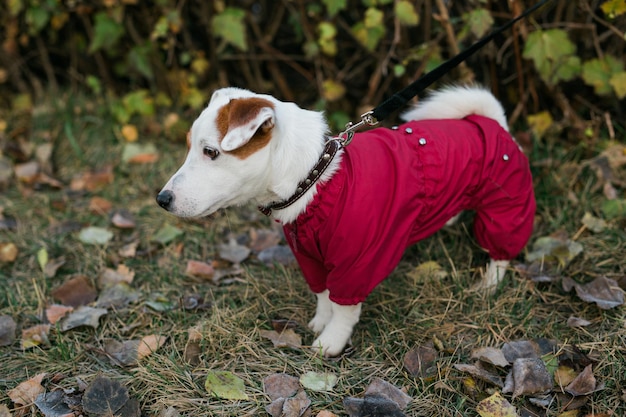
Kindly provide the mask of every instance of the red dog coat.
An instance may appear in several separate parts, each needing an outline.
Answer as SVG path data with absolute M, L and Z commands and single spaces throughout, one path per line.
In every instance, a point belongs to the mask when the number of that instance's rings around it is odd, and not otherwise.
M 312 291 L 318 293 L 328 289 L 331 300 L 342 305 L 352 305 L 364 301 L 371 291 L 397 266 L 406 247 L 435 233 L 452 217 L 463 210 L 475 210 L 474 232 L 478 242 L 494 260 L 510 260 L 519 254 L 531 235 L 535 210 L 535 203 L 532 180 L 527 159 L 508 133 L 492 119 L 473 115 L 461 120 L 426 120 L 409 122 L 395 130 L 379 128 L 356 135 L 343 154 L 340 168 L 328 182 L 318 185 L 318 193 L 307 208 L 294 222 L 284 225 L 285 235 Z

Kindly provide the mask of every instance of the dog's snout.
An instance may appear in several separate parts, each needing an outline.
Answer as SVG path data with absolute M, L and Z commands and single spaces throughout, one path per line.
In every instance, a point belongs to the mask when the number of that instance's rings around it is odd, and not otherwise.
M 174 200 L 174 193 L 170 190 L 163 190 L 157 195 L 156 200 L 159 205 L 160 206 L 166 210 L 170 210 L 173 202 Z

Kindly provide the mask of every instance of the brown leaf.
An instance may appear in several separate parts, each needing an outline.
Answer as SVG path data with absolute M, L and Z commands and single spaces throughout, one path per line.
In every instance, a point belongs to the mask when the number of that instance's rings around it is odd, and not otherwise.
M 470 357 L 472 359 L 476 359 L 481 361 L 487 363 L 500 367 L 505 367 L 509 365 L 509 363 L 506 359 L 501 349 L 496 348 L 492 347 L 482 347 L 472 351 Z
M 127 258 L 133 258 L 136 256 L 137 252 L 137 248 L 139 245 L 139 240 L 136 240 L 132 242 L 123 246 L 123 247 L 118 250 L 118 254 L 122 257 Z
M 0 243 L 0 262 L 14 262 L 17 257 L 19 251 L 16 245 L 11 242 L 6 243 Z
M 52 304 L 46 308 L 45 313 L 47 319 L 50 324 L 54 324 L 66 315 L 75 309 L 73 307 L 56 304 Z
M 108 416 L 117 414 L 120 409 L 126 404 L 129 399 L 128 390 L 117 381 L 108 378 L 103 376 L 97 376 L 89 385 L 85 390 L 82 400 L 83 410 L 90 414 L 97 415 L 104 415 Z
M 287 329 L 279 333 L 273 330 L 260 330 L 260 336 L 271 340 L 274 345 L 274 347 L 279 348 L 289 347 L 293 348 L 298 349 L 302 347 L 302 341 L 301 336 L 297 334 L 291 329 Z
M 565 387 L 565 391 L 574 396 L 581 396 L 590 394 L 597 389 L 597 383 L 596 379 L 593 374 L 592 365 L 587 365 L 584 369 L 574 380 Z
M 138 359 L 140 360 L 150 355 L 162 346 L 167 341 L 167 337 L 159 335 L 153 334 L 154 335 L 149 335 L 142 338 L 138 346 L 137 355 Z
M 501 388 L 505 386 L 502 380 L 498 375 L 491 372 L 485 369 L 480 366 L 467 364 L 454 364 L 454 368 L 462 372 L 468 373 L 476 378 L 497 386 Z
M 405 417 L 405 415 L 396 403 L 384 397 L 372 396 L 366 396 L 362 399 L 350 397 L 344 398 L 343 403 L 346 411 L 350 417 L 363 417 L 374 416 L 397 417 Z
M 567 320 L 567 326 L 570 327 L 574 328 L 579 327 L 583 327 L 587 326 L 591 324 L 591 322 L 585 319 L 580 318 L 572 316 L 570 316 Z
M 505 358 L 509 363 L 513 363 L 516 359 L 523 358 L 538 358 L 546 354 L 555 352 L 556 348 L 556 341 L 551 340 L 549 339 L 540 338 L 533 340 L 525 340 L 513 341 L 505 343 L 502 348 L 502 352 Z
M 278 245 L 282 239 L 281 235 L 278 231 L 269 229 L 251 229 L 249 234 L 250 236 L 250 241 L 249 246 L 252 251 L 256 253 L 260 252 L 271 247 Z
M 59 268 L 65 264 L 66 260 L 64 256 L 62 256 L 57 258 L 49 260 L 44 267 L 44 274 L 47 278 L 51 278 L 55 276 Z
M 16 324 L 12 317 L 7 315 L 0 315 L 0 346 L 9 346 L 14 342 L 15 338 Z
M 102 188 L 113 183 L 114 178 L 113 167 L 109 165 L 97 171 L 85 172 L 78 175 L 73 178 L 70 184 L 70 189 L 73 191 L 82 191 L 84 190 L 92 192 Z
M 186 294 L 181 300 L 181 305 L 183 309 L 188 310 L 207 310 L 212 307 L 212 303 L 209 301 L 205 301 L 201 295 L 197 294 Z
M 592 282 L 582 285 L 577 283 L 572 280 L 564 280 L 563 286 L 566 291 L 570 290 L 573 285 L 579 298 L 587 302 L 593 302 L 597 304 L 600 309 L 610 309 L 624 304 L 624 292 L 615 280 L 602 276 L 595 278 Z
M 134 217 L 131 213 L 126 210 L 117 210 L 111 218 L 111 223 L 116 227 L 122 229 L 131 229 L 136 227 L 136 223 Z
M 578 375 L 576 371 L 570 367 L 562 365 L 556 369 L 554 374 L 555 382 L 559 387 L 564 387 L 570 384 Z
M 370 384 L 366 389 L 365 396 L 376 396 L 383 397 L 397 404 L 401 410 L 405 409 L 413 398 L 392 384 L 382 379 L 377 377 Z
M 494 393 L 494 394 L 478 403 L 476 410 L 481 417 L 517 417 L 518 414 L 515 408 L 498 392 Z
M 422 345 L 414 348 L 405 354 L 403 362 L 405 368 L 412 376 L 417 377 L 424 378 L 435 375 L 436 370 L 435 363 L 438 355 L 437 351 L 430 345 Z
M 502 391 L 504 393 L 512 392 L 512 398 L 522 395 L 542 393 L 551 390 L 554 384 L 551 376 L 546 367 L 545 363 L 540 358 L 518 358 L 513 362 L 513 366 L 509 374 L 507 375 L 505 385 Z
M 219 254 L 220 258 L 227 260 L 235 264 L 241 263 L 243 261 L 248 258 L 251 251 L 248 247 L 238 244 L 234 238 L 231 238 L 228 244 L 222 244 L 218 246 Z
M 263 387 L 264 391 L 270 398 L 273 401 L 279 398 L 288 398 L 295 394 L 300 388 L 299 378 L 283 373 L 278 373 L 267 376 L 263 380 Z
M 18 386 L 8 391 L 9 398 L 17 405 L 29 405 L 33 403 L 39 394 L 43 393 L 45 390 L 41 383 L 47 374 L 45 373 L 40 373 L 32 378 L 19 384 Z
M 192 260 L 188 260 L 185 272 L 185 274 L 195 277 L 211 280 L 214 276 L 215 272 L 214 268 L 209 264 L 204 262 Z
M 109 200 L 103 198 L 98 196 L 95 196 L 90 199 L 89 206 L 89 211 L 95 214 L 104 215 L 108 213 L 112 209 L 113 205 Z
M 14 168 L 15 177 L 22 183 L 27 184 L 33 184 L 37 179 L 40 171 L 40 167 L 38 162 L 34 161 L 31 161 L 19 164 L 16 164 Z
M 101 316 L 107 314 L 107 310 L 103 308 L 96 308 L 85 306 L 80 306 L 61 322 L 61 331 L 65 332 L 72 329 L 83 326 L 89 326 L 95 328 L 99 327 L 99 320 Z
M 202 325 L 197 325 L 187 330 L 188 334 L 188 339 L 183 355 L 184 360 L 192 366 L 196 366 L 200 364 L 200 356 L 202 352 L 200 345 L 200 343 L 203 337 L 202 332 Z
M 77 275 L 52 291 L 50 295 L 62 302 L 60 304 L 76 307 L 88 304 L 94 301 L 97 296 L 97 291 L 91 284 L 88 278 L 83 275 Z
M 132 366 L 136 365 L 138 361 L 138 348 L 140 341 L 138 340 L 132 340 L 121 342 L 114 339 L 105 339 L 104 344 L 104 351 L 113 359 L 112 361 L 115 365 Z
M 39 324 L 26 329 L 22 330 L 22 336 L 21 345 L 22 349 L 26 349 L 32 347 L 38 346 L 42 344 L 47 345 L 49 344 L 48 335 L 50 329 L 50 325 L 46 324 Z
M 279 318 L 271 319 L 271 323 L 272 327 L 275 331 L 280 333 L 286 329 L 293 329 L 297 328 L 298 324 L 295 320 Z
M 98 284 L 100 288 L 102 288 L 120 283 L 124 283 L 131 284 L 133 281 L 136 272 L 133 271 L 124 264 L 119 264 L 115 270 L 110 268 L 106 268 L 100 275 L 98 280 Z

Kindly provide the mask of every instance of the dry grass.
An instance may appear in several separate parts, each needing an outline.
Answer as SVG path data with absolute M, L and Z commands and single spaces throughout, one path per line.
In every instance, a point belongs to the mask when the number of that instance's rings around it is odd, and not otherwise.
M 305 343 L 313 341 L 313 334 L 305 327 L 314 309 L 314 301 L 297 269 L 264 266 L 254 260 L 246 261 L 244 281 L 219 287 L 184 276 L 186 259 L 215 259 L 217 246 L 230 233 L 247 233 L 250 228 L 268 228 L 272 225 L 248 207 L 226 211 L 208 220 L 187 223 L 168 216 L 153 204 L 153 196 L 183 157 L 185 146 L 152 137 L 162 151 L 159 163 L 147 166 L 122 166 L 117 163 L 121 149 L 104 117 L 92 128 L 79 125 L 85 113 L 75 117 L 76 136 L 84 153 L 82 160 L 77 159 L 57 125 L 74 120 L 49 117 L 43 111 L 37 129 L 58 134 L 55 156 L 59 177 L 66 182 L 77 172 L 109 162 L 115 164 L 115 183 L 97 194 L 111 200 L 116 208 L 128 208 L 137 218 L 138 228 L 131 232 L 116 231 L 114 243 L 104 248 L 82 245 L 74 232 L 55 234 L 51 227 L 68 219 L 99 226 L 108 225 L 108 218 L 91 214 L 86 209 L 91 194 L 74 196 L 61 191 L 48 190 L 23 193 L 13 184 L 0 199 L 5 214 L 18 218 L 19 229 L 0 234 L 0 240 L 14 242 L 21 250 L 16 263 L 0 265 L 0 314 L 12 315 L 21 329 L 40 322 L 42 309 L 52 301 L 50 291 L 77 272 L 95 279 L 102 269 L 117 264 L 116 248 L 132 235 L 140 238 L 140 247 L 156 249 L 125 262 L 136 274 L 133 286 L 142 292 L 141 302 L 108 314 L 96 330 L 51 331 L 50 346 L 22 351 L 17 345 L 0 348 L 0 404 L 10 404 L 6 391 L 38 372 L 61 373 L 68 376 L 59 383 L 67 388 L 76 386 L 75 376 L 89 382 L 99 372 L 125 383 L 149 416 L 172 406 L 188 416 L 217 415 L 229 416 L 264 415 L 268 399 L 263 391 L 262 378 L 279 371 L 298 376 L 307 371 L 331 371 L 341 376 L 338 384 L 331 393 L 309 393 L 315 413 L 325 408 L 341 415 L 344 396 L 361 396 L 371 380 L 378 376 L 406 389 L 414 399 L 406 413 L 413 416 L 473 416 L 476 403 L 487 394 L 483 385 L 476 395 L 464 389 L 463 376 L 451 366 L 468 361 L 471 350 L 483 346 L 500 346 L 506 341 L 545 337 L 576 345 L 598 361 L 594 374 L 606 384 L 606 389 L 591 396 L 586 412 L 614 412 L 615 416 L 626 414 L 623 396 L 626 385 L 626 331 L 623 307 L 604 312 L 563 291 L 558 284 L 535 284 L 512 273 L 493 297 L 467 291 L 486 259 L 470 236 L 471 217 L 464 217 L 459 226 L 444 231 L 408 250 L 398 268 L 368 299 L 353 339 L 354 353 L 338 361 L 322 360 L 305 350 L 277 349 L 259 335 L 260 329 L 271 329 L 270 320 L 276 316 L 296 320 Z M 574 235 L 584 211 L 598 211 L 601 195 L 588 186 L 596 181 L 591 173 L 575 183 L 579 204 L 567 200 L 567 190 L 554 178 L 559 164 L 536 170 L 539 222 L 535 237 L 563 229 Z M 625 276 L 626 239 L 623 222 L 600 234 L 583 233 L 578 240 L 586 247 L 584 252 L 564 273 L 582 282 L 602 273 L 613 277 Z M 167 344 L 133 368 L 116 367 L 98 353 L 105 338 L 126 340 L 154 333 L 168 335 Z M 231 370 L 244 379 L 250 401 L 232 402 L 212 398 L 204 389 L 204 379 L 208 370 Z M 411 377 L 403 368 L 403 356 L 411 349 L 434 339 L 442 343 L 435 376 L 425 379 Z M 193 312 L 177 309 L 159 314 L 145 307 L 142 301 L 158 292 L 174 300 L 185 294 L 200 293 L 213 303 L 208 311 Z M 183 256 L 178 256 L 173 245 L 157 248 L 150 238 L 165 221 L 185 230 Z M 203 335 L 200 365 L 192 367 L 182 359 L 189 327 L 201 326 Z M 65 255 L 68 261 L 53 279 L 43 278 L 34 254 L 42 246 L 54 257 Z M 450 273 L 445 279 L 416 281 L 405 273 L 426 260 L 436 260 Z M 565 322 L 571 314 L 593 321 L 589 327 L 578 329 L 567 328 Z M 57 201 L 64 202 L 65 210 L 55 209 Z M 523 397 L 513 401 L 517 405 L 527 404 Z M 556 415 L 555 409 L 545 415 Z

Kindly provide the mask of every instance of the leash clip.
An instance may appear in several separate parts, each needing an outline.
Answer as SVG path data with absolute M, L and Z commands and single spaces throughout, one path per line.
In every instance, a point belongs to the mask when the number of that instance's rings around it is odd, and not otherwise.
M 373 111 L 369 111 L 361 115 L 361 120 L 358 122 L 356 124 L 350 121 L 345 126 L 345 130 L 338 135 L 337 138 L 343 147 L 349 145 L 353 138 L 355 131 L 364 126 L 376 126 L 379 122 L 373 115 Z

